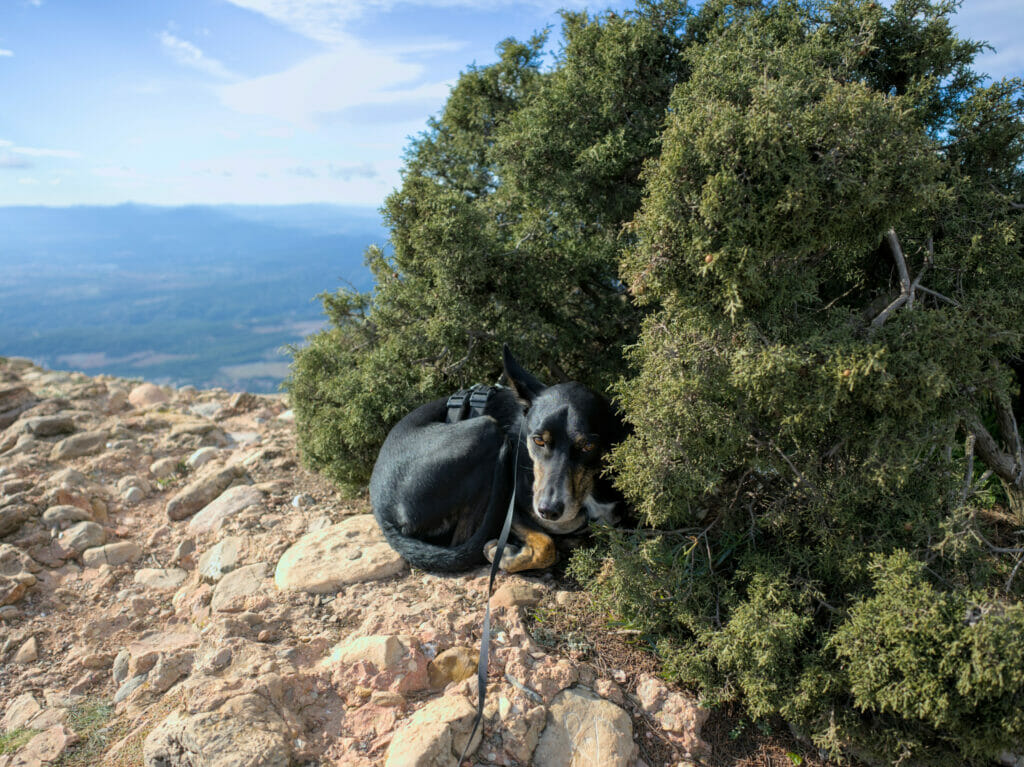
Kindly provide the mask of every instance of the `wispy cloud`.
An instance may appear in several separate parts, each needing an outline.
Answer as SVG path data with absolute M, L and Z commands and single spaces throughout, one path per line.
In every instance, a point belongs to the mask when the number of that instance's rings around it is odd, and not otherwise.
M 165 30 L 158 35 L 162 47 L 174 60 L 180 64 L 220 79 L 227 80 L 234 80 L 238 77 L 218 60 L 207 55 L 196 45 Z
M 399 0 L 227 0 L 235 5 L 261 14 L 308 38 L 330 44 L 344 42 L 347 38 L 346 29 L 350 21 L 372 12 L 388 12 L 399 4 Z M 580 7 L 587 4 L 586 0 L 400 0 L 407 4 L 437 8 L 473 8 L 489 10 L 502 6 L 527 5 L 552 12 L 564 7 Z
M 223 86 L 218 90 L 222 101 L 230 108 L 240 113 L 271 116 L 310 128 L 319 116 L 339 112 L 358 105 L 400 102 L 428 98 L 442 102 L 448 93 L 448 83 L 414 83 L 425 74 L 423 65 L 406 61 L 399 55 L 371 48 L 351 38 L 348 44 L 335 50 L 313 56 L 284 71 Z
M 0 148 L 3 152 L 0 157 L 15 158 L 8 161 L 11 163 L 2 167 L 30 167 L 31 163 L 18 165 L 13 163 L 19 158 L 13 156 L 30 157 L 48 157 L 68 159 L 75 159 L 80 157 L 80 152 L 73 150 L 31 147 L 17 145 L 13 141 L 0 139 Z
M 343 121 L 369 107 L 418 103 L 439 107 L 448 95 L 452 82 L 429 80 L 429 70 L 416 57 L 458 49 L 462 44 L 448 40 L 433 42 L 405 41 L 400 48 L 386 48 L 360 40 L 351 31 L 353 21 L 370 13 L 386 13 L 399 5 L 398 0 L 227 0 L 233 4 L 259 14 L 321 45 L 321 51 L 286 70 L 222 86 L 219 91 L 223 104 L 240 113 L 274 117 L 311 130 L 324 115 L 338 115 Z M 422 7 L 494 9 L 496 5 L 527 5 L 555 9 L 559 7 L 580 5 L 584 0 L 401 0 Z M 404 122 L 396 111 L 378 110 L 383 122 Z
M 7 57 L 14 57 L 14 52 L 8 49 L 4 49 L 0 48 L 0 58 Z

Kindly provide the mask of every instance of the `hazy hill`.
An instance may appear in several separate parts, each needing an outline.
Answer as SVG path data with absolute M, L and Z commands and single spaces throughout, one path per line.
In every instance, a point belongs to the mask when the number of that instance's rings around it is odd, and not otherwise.
M 279 348 L 299 341 L 320 324 L 321 312 L 314 295 L 346 281 L 363 290 L 372 283 L 361 257 L 367 245 L 387 240 L 375 210 L 324 205 L 279 206 L 193 206 L 177 208 L 122 205 L 109 207 L 0 207 L 0 355 L 27 356 L 48 367 L 142 377 L 162 382 L 265 391 L 275 389 L 287 366 Z

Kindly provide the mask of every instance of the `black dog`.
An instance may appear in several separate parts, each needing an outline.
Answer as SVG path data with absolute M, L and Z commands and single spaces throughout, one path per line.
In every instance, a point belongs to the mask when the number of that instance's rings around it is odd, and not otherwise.
M 418 408 L 401 420 L 389 434 L 380 451 L 370 482 L 370 498 L 376 519 L 391 546 L 414 566 L 433 571 L 460 571 L 492 559 L 513 487 L 513 462 L 516 499 L 512 530 L 519 545 L 507 545 L 499 565 L 508 572 L 547 567 L 556 561 L 556 548 L 550 534 L 563 535 L 581 532 L 589 521 L 615 524 L 614 511 L 622 499 L 600 472 L 603 453 L 624 436 L 622 423 L 607 401 L 576 382 L 545 386 L 516 362 L 506 346 L 504 350 L 504 371 L 512 389 L 493 390 L 480 416 L 448 423 L 448 399 L 441 398 Z

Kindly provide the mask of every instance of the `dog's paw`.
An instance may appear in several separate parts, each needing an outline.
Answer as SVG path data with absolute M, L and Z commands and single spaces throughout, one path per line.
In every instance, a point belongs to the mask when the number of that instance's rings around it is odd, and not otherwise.
M 523 548 L 507 542 L 504 548 L 499 566 L 503 570 L 514 573 L 517 569 L 521 569 L 521 561 L 523 557 Z M 488 561 L 493 563 L 497 547 L 497 540 L 493 540 L 484 545 L 484 554 Z
M 484 546 L 483 552 L 488 562 L 493 563 L 498 542 L 497 539 L 493 539 Z

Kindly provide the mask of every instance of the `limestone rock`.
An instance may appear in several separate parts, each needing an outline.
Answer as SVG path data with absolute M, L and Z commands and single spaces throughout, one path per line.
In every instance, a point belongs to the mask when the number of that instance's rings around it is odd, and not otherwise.
M 305 535 L 289 548 L 278 562 L 275 574 L 275 584 L 282 590 L 312 593 L 334 593 L 343 585 L 389 577 L 404 571 L 408 565 L 385 541 L 372 515 L 357 515 L 349 518 L 336 525 Z
M 246 694 L 231 698 L 214 711 L 190 715 L 175 711 L 146 737 L 143 747 L 143 756 L 145 767 L 288 767 L 293 759 L 289 745 L 289 726 L 267 699 L 254 694 Z
M 75 423 L 69 416 L 59 415 L 41 416 L 24 419 L 20 424 L 24 432 L 30 433 L 38 437 L 49 437 L 64 434 L 70 434 L 76 431 Z
M 134 387 L 128 395 L 128 402 L 137 409 L 142 409 L 163 403 L 169 399 L 160 387 L 148 382 Z
M 0 543 L 0 575 L 16 578 L 39 571 L 41 566 L 30 556 L 14 545 Z
M 143 568 L 136 571 L 133 577 L 136 584 L 156 590 L 175 590 L 183 583 L 187 576 L 186 570 L 171 568 Z
M 193 471 L 197 471 L 203 466 L 217 458 L 220 453 L 218 448 L 210 446 L 206 446 L 198 449 L 189 456 L 185 462 L 186 466 Z
M 405 726 L 395 733 L 387 753 L 385 767 L 457 767 L 457 761 L 469 738 L 475 715 L 475 708 L 463 696 L 451 695 L 433 700 L 410 717 Z M 466 754 L 472 755 L 479 745 L 481 734 L 478 730 Z
M 491 598 L 491 605 L 492 609 L 504 607 L 508 608 L 517 606 L 532 607 L 537 605 L 545 594 L 545 589 L 532 583 L 520 582 L 511 582 L 503 585 L 496 590 Z
M 10 535 L 18 531 L 24 522 L 28 520 L 32 515 L 33 511 L 33 507 L 27 504 L 11 504 L 0 509 L 0 537 Z
M 157 479 L 166 479 L 173 476 L 178 473 L 179 462 L 175 458 L 165 457 L 152 462 L 149 467 L 150 474 Z
M 32 636 L 20 646 L 13 658 L 13 662 L 17 664 L 30 664 L 38 659 L 40 650 L 38 641 L 35 636 Z
M 22 599 L 32 584 L 25 581 L 14 578 L 4 575 L 0 575 L 0 606 L 12 605 Z
M 472 676 L 477 672 L 479 660 L 479 650 L 466 647 L 452 647 L 439 654 L 428 664 L 428 672 L 431 688 L 441 688 L 452 682 L 459 682 Z
M 682 693 L 670 691 L 663 681 L 650 675 L 644 675 L 639 681 L 636 694 L 644 711 L 655 718 L 669 737 L 683 752 L 691 756 L 696 756 L 710 753 L 710 747 L 701 737 L 701 730 L 708 717 L 710 712 L 699 705 L 696 701 Z
M 87 549 L 102 546 L 106 539 L 106 534 L 102 526 L 94 522 L 88 521 L 83 521 L 74 524 L 61 533 L 58 539 L 59 544 L 64 550 L 73 554 L 80 554 Z
M 42 514 L 42 520 L 45 525 L 52 528 L 56 527 L 64 530 L 76 522 L 93 521 L 90 513 L 79 507 L 65 504 L 51 506 Z
M 128 697 L 133 692 L 146 682 L 148 673 L 142 673 L 137 675 L 128 677 L 121 685 L 113 697 L 113 702 L 116 704 L 120 703 Z
M 189 532 L 195 534 L 212 531 L 219 529 L 225 519 L 245 509 L 262 503 L 263 493 L 252 485 L 242 485 L 229 488 L 195 514 L 189 521 Z
M 17 764 L 31 765 L 42 764 L 51 764 L 57 761 L 64 752 L 67 747 L 77 742 L 79 738 L 63 724 L 58 724 L 44 730 L 31 739 L 19 752 Z
M 136 561 L 142 556 L 142 549 L 138 544 L 132 541 L 120 541 L 98 547 L 86 549 L 82 553 L 82 561 L 88 567 L 98 567 L 103 564 L 108 564 L 115 567 L 119 565 Z
M 188 675 L 192 669 L 194 654 L 190 651 L 175 653 L 161 653 L 158 659 L 147 676 L 147 681 L 156 693 L 162 694 L 183 677 Z
M 184 519 L 192 515 L 217 498 L 237 479 L 244 474 L 244 470 L 239 467 L 232 466 L 196 479 L 180 491 L 167 503 L 166 512 L 169 518 L 175 521 Z
M 19 385 L 0 385 L 0 429 L 5 429 L 17 420 L 20 415 L 37 401 L 35 395 L 26 387 Z
M 236 612 L 244 609 L 244 603 L 246 598 L 258 592 L 263 586 L 263 582 L 268 574 L 268 565 L 264 563 L 255 563 L 230 572 L 219 581 L 213 592 L 211 600 L 211 609 L 216 612 Z
M 211 582 L 215 582 L 221 579 L 225 574 L 234 570 L 238 566 L 240 553 L 245 544 L 240 536 L 227 536 L 200 557 L 198 565 L 198 572 L 201 577 Z
M 27 727 L 30 721 L 41 712 L 42 708 L 32 693 L 26 692 L 13 699 L 6 708 L 4 715 L 0 722 L 0 731 L 7 733 Z
M 597 696 L 585 688 L 571 688 L 562 691 L 554 699 L 548 709 L 547 723 L 533 755 L 533 764 L 537 767 L 588 767 L 595 764 L 604 767 L 627 767 L 634 757 L 636 747 L 633 741 L 631 720 L 628 714 L 616 705 Z
M 428 664 L 417 640 L 410 636 L 387 635 L 373 635 L 350 639 L 335 646 L 322 663 L 327 666 L 336 665 L 335 682 L 345 688 L 364 687 L 402 693 L 423 689 L 429 686 Z
M 51 452 L 50 459 L 56 461 L 70 459 L 93 454 L 100 452 L 103 448 L 108 436 L 106 431 L 101 430 L 80 433 L 66 438 L 55 444 Z

